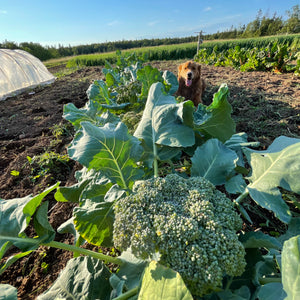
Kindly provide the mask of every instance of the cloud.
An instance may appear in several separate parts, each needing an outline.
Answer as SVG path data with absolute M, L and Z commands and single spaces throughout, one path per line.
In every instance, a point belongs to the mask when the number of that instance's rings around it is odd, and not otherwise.
M 108 23 L 107 22 L 107 26 L 116 26 L 121 24 L 121 22 L 117 20 L 114 20 L 112 21 Z
M 207 7 L 202 11 L 207 12 L 212 10 L 212 7 Z
M 161 22 L 157 20 L 156 21 L 148 22 L 148 24 L 147 25 L 151 27 L 156 25 L 157 24 Z
M 9 13 L 5 10 L 0 10 L 0 14 L 6 14 Z

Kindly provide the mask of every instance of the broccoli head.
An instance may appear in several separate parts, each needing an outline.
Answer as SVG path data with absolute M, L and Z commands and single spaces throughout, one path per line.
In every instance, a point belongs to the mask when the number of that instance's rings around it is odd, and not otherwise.
M 186 179 L 174 173 L 163 178 L 153 178 L 135 183 L 132 194 L 119 200 L 115 206 L 114 239 L 115 246 L 121 250 L 131 249 L 132 253 L 137 257 L 144 259 L 152 258 L 159 251 L 159 262 L 179 272 L 192 293 L 199 296 L 207 294 L 215 290 L 222 285 L 223 275 L 237 276 L 242 274 L 246 265 L 244 257 L 245 253 L 244 247 L 239 241 L 236 232 L 241 229 L 242 221 L 236 212 L 232 201 L 219 191 L 208 181 L 201 177 L 193 177 Z

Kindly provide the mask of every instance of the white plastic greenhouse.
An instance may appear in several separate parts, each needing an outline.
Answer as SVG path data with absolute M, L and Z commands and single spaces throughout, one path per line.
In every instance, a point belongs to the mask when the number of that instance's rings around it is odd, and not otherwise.
M 22 50 L 18 50 L 0 49 L 0 100 L 4 100 L 9 97 L 14 96 L 25 91 L 36 87 L 41 85 L 45 85 L 53 83 L 55 81 L 55 77 L 51 74 L 40 60 L 27 52 Z

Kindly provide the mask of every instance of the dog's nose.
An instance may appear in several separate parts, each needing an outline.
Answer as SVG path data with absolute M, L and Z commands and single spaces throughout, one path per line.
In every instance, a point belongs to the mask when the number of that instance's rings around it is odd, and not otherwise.
M 187 75 L 188 79 L 191 79 L 192 77 L 192 72 L 188 72 Z

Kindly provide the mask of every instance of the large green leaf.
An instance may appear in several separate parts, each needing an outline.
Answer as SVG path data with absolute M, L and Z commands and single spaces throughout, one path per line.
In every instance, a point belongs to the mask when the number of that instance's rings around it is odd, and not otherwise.
M 287 294 L 286 300 L 293 300 L 300 299 L 300 235 L 292 238 L 284 242 L 282 254 L 282 279 L 283 287 Z
M 261 206 L 269 210 L 273 211 L 276 216 L 283 222 L 288 223 L 292 217 L 288 206 L 282 198 L 281 193 L 278 187 L 281 187 L 285 189 L 296 193 L 300 193 L 300 139 L 296 139 L 282 136 L 274 140 L 274 141 L 267 150 L 262 151 L 258 151 L 247 148 L 243 150 L 252 169 L 252 173 L 248 179 L 250 183 L 247 188 L 252 199 Z
M 11 256 L 4 262 L 0 266 L 0 275 L 8 268 L 12 265 L 18 260 L 28 255 L 34 251 L 34 249 L 32 250 L 21 252 Z M 37 244 L 30 248 L 38 248 L 39 245 L 37 240 Z M 1 296 L 1 292 L 0 294 Z
M 106 267 L 103 262 L 97 259 L 88 256 L 86 257 L 80 257 L 69 260 L 65 269 L 62 271 L 57 279 L 51 287 L 51 288 L 37 298 L 39 300 L 68 299 L 90 299 L 109 300 L 111 289 L 109 282 L 110 272 Z
M 283 289 L 282 283 L 276 282 L 272 282 L 274 283 L 269 283 L 262 286 L 259 290 L 258 295 L 257 295 L 259 300 L 274 300 L 274 299 L 278 300 L 282 300 L 286 299 L 286 294 Z
M 129 290 L 137 287 L 140 285 L 140 281 L 145 268 L 147 266 L 148 262 L 144 260 L 137 258 L 132 254 L 130 249 L 125 250 L 127 251 L 122 252 L 122 253 L 119 257 L 123 262 L 120 266 L 119 270 L 117 274 L 120 279 L 124 281 L 126 286 Z
M 64 112 L 63 117 L 67 120 L 72 123 L 77 131 L 80 127 L 80 123 L 84 121 L 88 121 L 95 125 L 102 126 L 108 122 L 112 123 L 116 123 L 120 121 L 118 117 L 108 111 L 103 113 L 104 107 L 98 102 L 89 100 L 83 108 L 78 108 L 72 103 L 66 104 L 64 107 Z
M 138 299 L 143 300 L 149 299 L 154 300 L 163 300 L 167 299 L 178 300 L 192 300 L 193 298 L 189 291 L 185 285 L 184 282 L 179 273 L 169 268 L 163 266 L 152 260 L 146 268 L 143 276 L 142 281 L 141 287 Z
M 280 250 L 282 246 L 280 242 L 276 238 L 266 234 L 260 231 L 255 231 L 257 232 L 247 232 L 239 236 L 239 240 L 242 242 L 245 248 L 260 248 L 275 249 Z
M 23 233 L 29 224 L 31 218 L 44 198 L 52 191 L 58 187 L 59 183 L 57 183 L 36 196 L 27 196 L 23 198 L 18 198 L 7 200 L 0 200 L 0 236 L 11 236 L 16 237 Z M 4 238 L 0 242 L 0 249 L 7 242 Z
M 90 85 L 87 91 L 87 95 L 89 100 L 96 101 L 100 103 L 112 104 L 112 100 L 110 97 L 110 93 L 107 86 L 105 82 L 101 80 L 97 80 L 99 81 L 94 81 L 94 83 Z
M 109 202 L 103 202 L 97 203 L 87 200 L 83 206 L 74 208 L 74 213 L 73 211 L 75 228 L 85 240 L 92 244 L 100 246 L 100 245 L 104 246 L 109 247 L 113 246 L 112 240 L 113 224 L 114 220 L 113 203 Z
M 282 234 L 278 239 L 282 244 L 287 240 L 288 240 L 293 237 L 296 236 L 300 235 L 300 217 L 296 217 L 292 218 L 288 226 L 288 229 L 283 236 Z
M 200 176 L 205 178 L 212 182 L 215 185 L 220 185 L 225 183 L 227 177 L 234 169 L 238 158 L 236 153 L 223 145 L 218 139 L 210 139 L 204 144 L 196 149 L 194 156 L 191 159 L 192 162 L 191 173 L 192 176 Z
M 107 85 L 104 81 L 100 80 L 99 80 L 90 85 L 89 89 L 87 91 L 87 95 L 90 101 L 98 102 L 102 108 L 111 110 L 116 111 L 123 110 L 131 104 L 129 103 L 125 103 L 117 104 L 114 98 L 111 97 L 113 96 L 110 92 Z
M 170 86 L 170 89 L 168 91 L 169 94 L 172 95 L 177 91 L 178 87 L 179 86 L 177 77 L 171 72 L 167 70 L 163 72 L 163 76 L 164 82 L 167 86 Z
M 137 72 L 137 78 L 141 83 L 142 81 L 142 89 L 140 97 L 143 98 L 147 98 L 148 93 L 151 86 L 153 84 L 157 82 L 163 82 L 163 78 L 160 72 L 157 68 L 153 68 L 152 66 L 148 65 L 143 68 L 144 69 L 139 69 Z
M 197 131 L 207 139 L 212 137 L 218 139 L 223 142 L 229 139 L 235 132 L 235 124 L 231 117 L 232 108 L 227 99 L 228 93 L 228 88 L 226 84 L 222 84 L 219 89 L 217 93 L 214 94 L 213 102 L 208 107 L 202 104 L 198 104 L 198 108 L 194 115 L 195 131 Z
M 41 204 L 36 213 L 34 216 L 34 227 L 37 234 L 40 238 L 42 238 L 44 243 L 48 243 L 54 240 L 56 232 L 55 231 L 50 224 L 48 220 L 48 201 L 46 201 Z
M 63 202 L 70 202 L 77 203 L 81 204 L 89 195 L 87 195 L 87 191 L 94 189 L 103 188 L 103 185 L 109 184 L 110 180 L 100 172 L 93 169 L 89 170 L 85 167 L 75 173 L 75 177 L 77 180 L 79 182 L 71 186 L 65 187 L 58 187 L 55 196 L 56 201 Z M 96 191 L 91 193 L 93 197 L 100 194 Z M 105 188 L 105 193 L 107 190 Z
M 155 151 L 157 150 L 157 155 L 161 160 L 161 157 L 166 157 L 165 152 L 168 152 L 168 157 L 171 158 L 178 154 L 178 148 L 183 147 L 188 147 L 194 145 L 195 141 L 194 130 L 189 126 L 192 126 L 193 115 L 194 107 L 192 101 L 187 101 L 183 103 L 177 103 L 173 96 L 164 94 L 164 88 L 162 83 L 159 82 L 152 85 L 149 91 L 148 98 L 142 118 L 134 134 L 138 138 L 143 140 L 145 144 L 145 148 L 151 161 L 156 154 Z M 160 146 L 158 151 L 156 146 Z
M 103 180 L 101 185 L 99 181 L 99 185 L 95 184 L 91 184 L 91 188 L 84 192 L 82 196 L 86 196 L 80 207 L 75 207 L 73 211 L 75 228 L 85 240 L 95 245 L 108 247 L 112 246 L 112 238 L 114 217 L 113 206 L 116 201 L 125 194 L 125 190 L 120 190 L 117 185 L 111 187 L 110 183 L 103 184 Z
M 140 179 L 143 175 L 143 170 L 136 165 L 144 151 L 138 139 L 129 135 L 128 132 L 127 127 L 121 122 L 116 125 L 108 123 L 102 127 L 98 127 L 88 122 L 81 122 L 82 128 L 75 136 L 71 146 L 69 148 L 69 154 L 71 158 L 78 161 L 89 169 L 93 169 L 97 171 L 101 170 L 101 173 L 109 178 L 114 183 L 119 184 L 122 188 L 127 189 L 131 187 L 136 179 Z
M 17 300 L 17 289 L 14 287 L 8 284 L 0 284 L 0 300 Z

